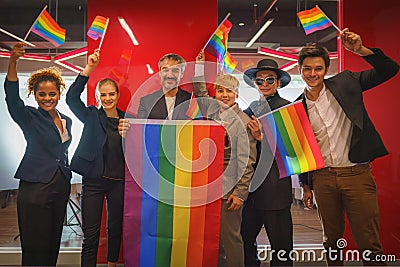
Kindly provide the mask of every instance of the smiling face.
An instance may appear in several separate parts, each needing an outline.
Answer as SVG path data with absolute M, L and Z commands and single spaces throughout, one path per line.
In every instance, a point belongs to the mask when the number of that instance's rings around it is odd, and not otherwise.
M 120 94 L 114 84 L 110 82 L 104 82 L 99 88 L 100 101 L 102 106 L 105 111 L 109 110 L 113 110 L 117 108 L 118 101 L 120 96 Z
M 275 94 L 277 90 L 277 89 L 280 85 L 280 81 L 277 76 L 277 75 L 274 71 L 270 70 L 262 70 L 257 72 L 255 78 L 254 82 L 265 98 Z
M 55 110 L 55 109 L 60 99 L 60 92 L 56 85 L 56 83 L 52 81 L 43 81 L 38 84 L 36 91 L 35 89 L 35 91 L 34 95 L 39 107 L 44 110 L 50 112 L 48 111 Z
M 221 106 L 221 108 L 225 109 L 231 107 L 235 104 L 235 99 L 236 101 L 237 95 L 236 90 L 233 88 L 229 88 L 222 86 L 216 86 L 215 91 L 215 98 L 220 102 L 218 102 Z
M 324 58 L 320 57 L 308 57 L 304 59 L 301 67 L 299 67 L 299 71 L 301 74 L 301 76 L 305 83 L 306 83 L 309 90 L 321 90 L 323 87 L 324 76 L 326 75 L 328 70 L 325 66 Z
M 160 70 L 159 74 L 161 79 L 162 86 L 164 90 L 165 91 L 169 91 L 173 89 L 177 88 L 181 78 L 183 77 L 183 72 L 180 66 L 178 61 L 171 59 L 167 58 L 160 62 Z

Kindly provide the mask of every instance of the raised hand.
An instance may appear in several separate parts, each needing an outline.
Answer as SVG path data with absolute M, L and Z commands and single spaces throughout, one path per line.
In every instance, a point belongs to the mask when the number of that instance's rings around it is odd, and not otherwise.
M 204 50 L 201 50 L 197 56 L 196 57 L 196 62 L 197 64 L 201 64 L 205 62 L 205 59 Z
M 96 68 L 100 61 L 100 51 L 99 49 L 95 49 L 93 53 L 90 55 L 88 57 L 87 63 L 84 70 L 81 73 L 81 75 L 85 76 L 89 76 L 92 71 Z
M 25 55 L 25 44 L 22 42 L 18 42 L 20 43 L 15 44 L 12 49 L 12 53 L 10 57 L 10 59 L 17 60 L 21 57 Z

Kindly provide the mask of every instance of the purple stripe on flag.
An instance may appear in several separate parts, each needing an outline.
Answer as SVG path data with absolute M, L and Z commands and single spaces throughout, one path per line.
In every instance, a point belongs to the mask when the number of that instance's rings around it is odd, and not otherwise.
M 139 266 L 140 257 L 140 239 L 136 237 L 140 236 L 140 221 L 139 219 L 141 215 L 141 199 L 142 191 L 138 184 L 141 184 L 142 174 L 142 158 L 128 158 L 125 160 L 135 160 L 135 164 L 128 164 L 126 165 L 135 167 L 130 169 L 126 166 L 125 175 L 125 191 L 130 193 L 128 194 L 124 194 L 124 225 L 128 225 L 131 227 L 124 227 L 123 247 L 124 249 L 124 262 L 125 266 Z M 125 155 L 129 155 L 142 154 L 142 125 L 133 124 L 127 134 L 125 141 Z
M 275 130 L 276 128 L 274 127 L 274 134 L 271 130 L 270 124 L 268 123 L 268 119 L 272 119 L 273 121 L 273 117 L 272 115 L 268 115 L 261 118 L 260 117 L 260 121 L 263 126 L 263 129 L 266 136 L 265 136 L 267 140 L 271 150 L 274 155 L 278 166 L 279 172 L 281 178 L 287 176 L 286 168 L 285 167 L 284 162 L 280 153 L 276 146 L 276 141 L 275 143 L 277 133 Z M 274 121 L 270 123 L 274 124 Z

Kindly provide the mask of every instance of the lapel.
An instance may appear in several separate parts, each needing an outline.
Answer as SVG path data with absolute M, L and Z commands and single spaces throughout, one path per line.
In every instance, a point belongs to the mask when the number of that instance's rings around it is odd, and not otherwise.
M 339 84 L 341 80 L 332 78 L 324 81 L 326 86 L 327 90 L 329 90 L 338 102 L 342 109 L 346 115 L 351 121 L 357 127 L 362 130 L 363 128 L 363 110 L 362 95 L 360 99 L 357 95 L 351 95 L 351 93 L 355 93 L 354 91 L 352 92 L 350 91 L 355 88 L 348 88 L 348 84 Z M 344 77 L 340 79 L 345 79 Z
M 155 95 L 156 98 L 154 103 L 155 103 L 154 107 L 150 107 L 151 109 L 151 113 L 155 115 L 156 116 L 150 116 L 152 119 L 153 117 L 156 119 L 166 119 L 168 115 L 164 93 L 163 92 L 161 88 Z
M 181 90 L 178 86 L 178 90 L 176 96 L 174 108 L 172 116 L 172 119 L 176 119 L 181 117 L 180 114 L 180 110 L 182 109 L 179 105 L 185 101 L 185 98 L 184 100 L 183 95 Z
M 39 107 L 38 109 L 39 111 L 45 118 L 51 126 L 51 127 L 56 135 L 57 135 L 60 140 L 61 140 L 60 132 L 59 131 L 56 125 L 48 112 L 44 110 Z

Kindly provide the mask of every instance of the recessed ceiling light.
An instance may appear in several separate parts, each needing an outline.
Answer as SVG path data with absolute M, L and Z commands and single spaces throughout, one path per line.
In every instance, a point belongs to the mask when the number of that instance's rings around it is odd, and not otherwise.
M 240 22 L 239 21 L 238 26 L 244 26 L 246 24 L 244 22 Z

